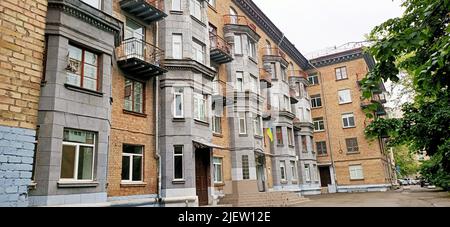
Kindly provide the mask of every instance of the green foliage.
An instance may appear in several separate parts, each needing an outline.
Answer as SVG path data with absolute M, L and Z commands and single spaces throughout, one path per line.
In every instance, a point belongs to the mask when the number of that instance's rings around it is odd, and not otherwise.
M 399 72 L 406 72 L 412 78 L 412 86 L 415 93 L 414 102 L 403 106 L 404 115 L 403 119 L 378 119 L 366 128 L 366 133 L 369 137 L 384 136 L 390 136 L 391 145 L 408 144 L 412 151 L 426 151 L 432 158 L 424 164 L 421 173 L 429 180 L 439 186 L 448 188 L 450 180 L 450 99 L 449 95 L 450 79 L 450 30 L 449 26 L 450 18 L 450 0 L 405 0 L 403 6 L 407 9 L 402 17 L 389 20 L 374 28 L 370 35 L 370 40 L 375 40 L 375 44 L 366 50 L 378 61 L 362 82 L 363 97 L 369 99 L 381 82 L 390 80 L 394 82 L 399 82 Z
M 394 156 L 396 163 L 396 165 L 400 167 L 400 170 L 399 177 L 402 178 L 417 174 L 419 171 L 419 165 L 418 161 L 414 159 L 414 155 L 409 150 L 406 146 L 398 146 L 393 149 L 394 151 Z

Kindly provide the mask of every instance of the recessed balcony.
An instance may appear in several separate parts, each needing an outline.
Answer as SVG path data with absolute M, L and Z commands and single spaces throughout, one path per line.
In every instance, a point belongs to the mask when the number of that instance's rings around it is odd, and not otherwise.
M 163 0 L 121 0 L 120 5 L 121 9 L 128 13 L 132 15 L 149 25 L 154 22 L 159 21 L 166 17 L 168 15 L 164 11 L 164 4 Z
M 126 74 L 141 78 L 148 79 L 153 76 L 161 75 L 167 72 L 162 65 L 162 61 L 164 58 L 164 51 L 151 44 L 145 42 L 145 41 L 134 38 L 126 40 L 122 42 L 121 46 L 118 47 L 116 52 L 118 65 Z
M 288 66 L 287 56 L 285 52 L 284 52 L 279 48 L 271 48 L 265 47 L 267 48 L 263 48 L 263 61 L 266 62 L 276 62 L 274 61 L 280 62 L 284 65 Z
M 244 33 L 250 36 L 253 40 L 257 41 L 261 38 L 257 32 L 257 28 L 255 24 L 250 21 L 249 19 L 244 16 L 232 15 L 224 15 L 224 29 L 225 37 L 229 37 L 226 34 L 233 35 L 236 33 Z
M 225 64 L 230 62 L 234 60 L 233 59 L 231 52 L 231 45 L 225 40 L 221 37 L 216 34 L 210 33 L 210 55 L 211 61 L 212 61 L 218 64 Z
M 302 70 L 289 70 L 288 73 L 289 71 L 289 75 L 290 77 L 294 77 L 296 78 L 308 80 L 308 74 Z

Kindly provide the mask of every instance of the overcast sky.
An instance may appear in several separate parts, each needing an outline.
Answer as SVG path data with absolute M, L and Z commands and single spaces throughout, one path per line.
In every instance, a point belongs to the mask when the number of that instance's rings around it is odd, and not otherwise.
M 341 45 L 350 42 L 363 41 L 365 34 L 369 34 L 373 27 L 391 18 L 402 16 L 403 10 L 400 6 L 400 0 L 295 0 L 253 0 L 282 32 L 289 38 L 304 55 L 326 48 Z

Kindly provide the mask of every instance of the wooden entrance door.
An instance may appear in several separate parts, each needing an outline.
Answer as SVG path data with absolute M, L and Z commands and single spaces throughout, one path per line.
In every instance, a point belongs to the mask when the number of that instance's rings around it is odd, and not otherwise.
M 199 201 L 199 205 L 201 206 L 208 205 L 209 195 L 208 190 L 211 184 L 210 167 L 210 150 L 208 149 L 198 149 L 195 151 L 196 161 L 196 190 Z
M 330 168 L 327 166 L 323 167 L 319 167 L 321 182 L 321 186 L 323 187 L 327 187 L 332 183 L 331 180 Z

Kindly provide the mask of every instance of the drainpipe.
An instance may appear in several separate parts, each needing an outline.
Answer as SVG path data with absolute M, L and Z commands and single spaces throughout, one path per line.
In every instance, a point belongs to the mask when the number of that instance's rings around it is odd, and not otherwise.
M 155 80 L 155 86 L 154 90 L 155 98 L 155 146 L 156 156 L 158 164 L 157 170 L 158 174 L 157 183 L 158 181 L 157 197 L 158 203 L 161 203 L 162 199 L 161 193 L 162 185 L 162 170 L 162 165 L 161 156 L 159 148 L 159 94 L 160 80 L 159 76 L 156 76 Z M 159 23 L 158 21 L 155 25 L 155 43 L 158 48 L 159 46 Z
M 311 62 L 309 62 L 312 67 L 316 70 L 319 75 L 320 80 L 320 84 L 323 96 L 322 103 L 323 103 L 323 107 L 325 111 L 326 122 L 327 132 L 327 137 L 329 142 L 328 144 L 330 151 L 330 156 L 332 164 L 333 170 L 333 177 L 335 181 L 336 189 L 336 193 L 337 191 L 338 184 L 337 180 L 335 163 L 334 159 L 333 154 L 331 143 L 331 139 L 329 131 L 329 123 L 328 118 L 326 100 L 325 102 L 324 88 L 322 75 L 318 68 L 314 66 Z

